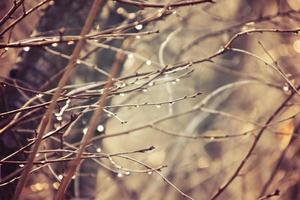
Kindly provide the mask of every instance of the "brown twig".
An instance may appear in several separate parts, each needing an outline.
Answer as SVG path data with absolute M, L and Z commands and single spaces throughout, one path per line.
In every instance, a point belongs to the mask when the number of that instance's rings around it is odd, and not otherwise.
M 210 199 L 210 200 L 214 200 L 223 193 L 226 189 L 235 179 L 239 174 L 248 160 L 251 156 L 257 145 L 260 139 L 267 127 L 283 109 L 289 101 L 293 98 L 296 93 L 294 90 L 291 95 L 288 96 L 274 112 L 269 118 L 266 122 L 264 127 L 259 131 L 252 144 L 250 148 L 245 156 L 240 163 L 237 168 L 227 181 L 226 181 Z M 297 91 L 300 89 L 300 86 L 296 87 Z
M 127 4 L 141 8 L 163 8 L 167 6 L 165 5 L 167 4 L 153 3 L 143 2 L 139 1 L 127 0 L 115 0 L 120 3 Z M 170 3 L 167 7 L 172 8 L 188 6 L 199 4 L 208 3 L 216 3 L 212 0 L 189 0 L 187 1 L 181 1 L 173 3 Z
M 63 87 L 66 83 L 72 72 L 75 65 L 76 65 L 76 61 L 79 56 L 82 47 L 84 43 L 84 39 L 80 39 L 77 43 L 70 60 L 68 65 L 66 66 L 66 70 L 63 75 L 58 84 L 57 90 L 55 92 L 53 96 L 50 104 L 45 114 L 42 119 L 37 132 L 37 138 L 35 143 L 33 147 L 32 153 L 29 155 L 26 166 L 25 166 L 15 191 L 13 199 L 15 200 L 19 199 L 19 197 L 27 181 L 30 172 L 39 147 L 42 140 L 43 134 L 47 129 L 49 123 L 51 119 L 52 114 L 58 99 L 63 89 Z M 85 24 L 80 34 L 82 37 L 87 34 L 90 29 L 92 25 L 93 20 L 96 15 L 97 8 L 100 4 L 100 0 L 95 0 L 90 12 L 88 16 Z

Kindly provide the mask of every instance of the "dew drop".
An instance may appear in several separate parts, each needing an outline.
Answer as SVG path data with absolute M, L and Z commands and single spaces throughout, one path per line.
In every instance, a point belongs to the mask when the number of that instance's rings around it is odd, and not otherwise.
M 62 116 L 60 115 L 56 117 L 57 121 L 62 121 Z
M 98 153 L 99 153 L 103 150 L 101 148 L 97 148 L 96 151 Z
M 131 59 L 133 58 L 133 54 L 131 52 L 129 55 L 128 53 L 128 58 Z
M 37 94 L 36 97 L 41 98 L 43 95 L 44 94 Z
M 131 174 L 128 170 L 127 172 L 126 170 L 125 175 L 129 176 Z
M 63 175 L 61 173 L 59 176 L 58 174 L 58 179 L 61 180 L 63 179 Z
M 148 171 L 147 173 L 148 175 L 152 175 L 154 173 L 152 171 Z
M 74 41 L 69 41 L 68 40 L 67 45 L 73 45 L 74 43 Z
M 87 133 L 88 129 L 88 127 L 85 127 L 83 130 L 83 134 L 85 135 Z
M 23 50 L 27 52 L 30 50 L 30 47 L 26 46 L 28 47 L 24 47 Z
M 58 43 L 52 43 L 51 46 L 53 47 L 57 47 L 58 45 Z
M 97 131 L 99 132 L 103 132 L 104 130 L 104 126 L 100 124 L 100 125 L 97 126 Z
M 147 65 L 151 65 L 152 63 L 152 61 L 151 60 L 147 60 L 146 63 Z
M 74 175 L 73 174 L 72 179 L 75 179 L 77 177 Z
M 283 86 L 283 88 L 282 88 L 285 93 L 288 93 L 290 89 L 289 85 L 285 83 Z
M 53 188 L 57 190 L 59 188 L 60 184 L 59 182 L 55 182 L 52 184 Z
M 123 174 L 121 172 L 117 174 L 117 177 L 122 178 L 123 176 Z
M 141 39 L 141 36 L 137 35 L 136 38 L 137 39 Z
M 154 82 L 151 82 L 147 85 L 152 86 L 154 85 Z
M 8 51 L 9 48 L 7 47 L 3 48 L 6 50 L 4 51 Z
M 21 168 L 25 166 L 24 164 L 19 164 L 19 168 L 20 166 Z
M 79 60 L 76 61 L 77 64 L 81 64 L 81 61 Z
M 159 9 L 158 12 L 158 16 L 161 16 L 163 13 L 163 9 Z
M 139 24 L 135 26 L 135 29 L 138 30 L 142 30 L 143 26 L 142 24 Z

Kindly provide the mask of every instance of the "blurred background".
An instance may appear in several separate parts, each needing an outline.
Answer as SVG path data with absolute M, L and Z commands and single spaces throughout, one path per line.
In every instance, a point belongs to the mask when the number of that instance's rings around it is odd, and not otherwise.
M 97 101 L 104 91 L 104 84 L 113 65 L 120 65 L 118 74 L 112 87 L 99 124 L 65 195 L 65 199 L 217 199 L 300 199 L 299 154 L 299 94 L 296 90 L 299 84 L 300 40 L 298 33 L 300 16 L 300 0 L 217 0 L 213 3 L 198 3 L 194 5 L 172 6 L 186 1 L 117 1 L 102 1 L 92 29 L 82 50 L 75 69 L 62 95 L 72 95 L 76 98 L 65 98 L 59 102 L 54 113 L 50 130 L 55 131 L 68 124 L 67 128 L 58 131 L 43 141 L 31 175 L 21 199 L 53 199 L 68 165 L 67 159 L 72 159 L 86 131 Z M 92 3 L 84 0 L 46 1 L 37 0 L 11 1 L 0 2 L 0 18 L 4 19 L 15 3 L 21 2 L 9 19 L 0 22 L 1 45 L 0 60 L 1 65 L 0 108 L 1 168 L 0 199 L 10 199 L 31 149 L 17 151 L 31 142 L 50 96 L 46 94 L 54 91 L 73 50 Z M 66 42 L 56 42 L 55 38 L 66 37 Z M 35 10 L 24 18 L 24 13 L 37 6 Z M 23 15 L 22 19 L 8 29 L 9 25 Z M 40 43 L 31 46 L 37 39 Z

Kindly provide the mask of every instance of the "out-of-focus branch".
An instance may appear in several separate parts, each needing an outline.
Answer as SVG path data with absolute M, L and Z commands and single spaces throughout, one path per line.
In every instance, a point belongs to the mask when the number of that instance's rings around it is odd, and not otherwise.
M 209 199 L 214 200 L 224 192 L 228 187 L 236 178 L 239 174 L 251 156 L 257 145 L 261 137 L 269 124 L 273 123 L 272 122 L 283 109 L 289 101 L 293 98 L 296 93 L 294 90 L 291 95 L 288 96 L 274 112 L 269 118 L 266 122 L 264 127 L 259 131 L 252 144 L 250 148 L 245 156 L 237 168 L 234 172 L 230 177 L 226 183 L 220 187 L 216 193 Z M 300 89 L 300 86 L 296 87 L 297 91 Z
M 129 0 L 116 0 L 117 2 L 134 6 L 141 8 L 165 8 L 166 4 L 156 3 L 143 2 L 139 1 Z M 179 7 L 189 6 L 193 5 L 207 3 L 216 3 L 212 0 L 190 0 L 186 1 L 181 1 L 174 3 L 170 3 L 170 4 L 166 6 L 172 8 Z

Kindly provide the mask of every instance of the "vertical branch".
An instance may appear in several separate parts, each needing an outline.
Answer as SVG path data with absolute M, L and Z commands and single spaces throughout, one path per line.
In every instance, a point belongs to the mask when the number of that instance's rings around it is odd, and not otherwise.
M 113 77 L 115 77 L 121 64 L 121 62 L 124 58 L 124 56 L 122 53 L 118 52 L 116 56 L 116 59 L 112 67 L 111 74 L 111 78 L 109 78 L 104 88 L 104 92 L 97 104 L 99 104 L 98 105 L 97 109 L 93 115 L 89 124 L 88 127 L 87 133 L 85 134 L 77 153 L 76 158 L 70 163 L 69 168 L 66 174 L 63 179 L 56 195 L 55 200 L 59 200 L 63 199 L 64 194 L 75 172 L 78 165 L 79 165 L 86 146 L 89 142 L 93 135 L 93 134 L 97 127 L 106 102 L 106 100 L 109 94 L 109 88 L 112 86 L 113 82 Z
M 99 0 L 95 0 L 90 10 L 90 11 L 80 35 L 80 40 L 78 40 L 69 62 L 63 75 L 58 84 L 57 90 L 55 92 L 52 98 L 51 103 L 42 119 L 37 131 L 37 137 L 31 153 L 27 159 L 27 163 L 22 173 L 19 181 L 16 188 L 13 199 L 15 200 L 19 199 L 19 197 L 26 183 L 33 164 L 35 158 L 42 140 L 43 134 L 47 129 L 48 125 L 51 120 L 51 117 L 56 104 L 65 84 L 72 73 L 73 70 L 76 65 L 76 61 L 80 54 L 81 49 L 84 43 L 84 37 L 89 31 L 91 27 L 101 1 Z

